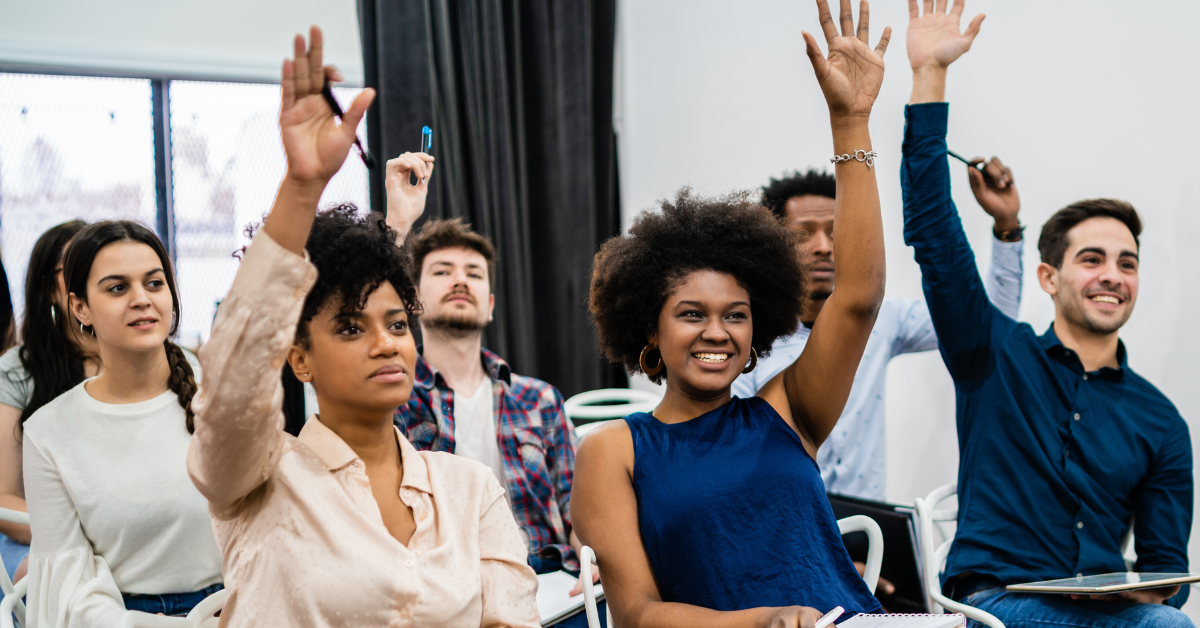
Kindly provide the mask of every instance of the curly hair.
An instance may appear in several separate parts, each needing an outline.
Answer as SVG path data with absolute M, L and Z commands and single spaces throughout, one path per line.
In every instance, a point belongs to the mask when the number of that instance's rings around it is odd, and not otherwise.
M 635 221 L 627 234 L 606 241 L 594 258 L 589 304 L 601 351 L 610 361 L 622 364 L 631 375 L 640 371 L 639 356 L 649 337 L 656 332 L 661 309 L 674 289 L 693 271 L 710 270 L 731 275 L 749 292 L 753 320 L 752 346 L 760 357 L 768 355 L 774 340 L 795 332 L 802 305 L 804 278 L 794 249 L 800 237 L 787 229 L 772 213 L 753 201 L 751 191 L 737 192 L 711 198 L 695 195 L 686 187 L 677 192 L 673 200 L 662 200 L 661 213 L 645 211 Z M 652 380 L 661 382 L 661 374 Z
M 811 168 L 804 172 L 795 171 L 779 179 L 771 178 L 769 184 L 761 188 L 762 192 L 762 204 L 781 218 L 786 218 L 786 203 L 790 198 L 802 196 L 819 196 L 832 199 L 836 198 L 836 181 L 834 175 Z
M 305 247 L 318 274 L 317 280 L 305 300 L 297 327 L 295 343 L 307 348 L 309 340 L 309 324 L 317 313 L 333 298 L 340 302 L 340 313 L 352 315 L 365 307 L 369 296 L 384 282 L 390 283 L 405 304 L 406 312 L 410 318 L 420 313 L 421 305 L 417 299 L 416 288 L 409 271 L 409 256 L 397 243 L 397 233 L 387 225 L 384 216 L 379 213 L 361 214 L 353 203 L 345 203 L 318 212 Z M 251 237 L 260 225 L 251 225 L 245 232 Z

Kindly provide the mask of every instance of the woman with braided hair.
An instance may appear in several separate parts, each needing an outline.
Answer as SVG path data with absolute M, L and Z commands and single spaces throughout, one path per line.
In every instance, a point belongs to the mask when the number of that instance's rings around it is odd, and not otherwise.
M 87 226 L 74 237 L 64 254 L 63 269 L 70 310 L 85 335 L 94 338 L 104 369 L 42 407 L 24 424 L 23 461 L 26 496 L 33 534 L 29 563 L 29 626 L 117 626 L 126 609 L 174 615 L 187 613 L 201 599 L 221 588 L 221 556 L 214 540 L 206 502 L 190 481 L 185 463 L 194 425 L 190 404 L 198 386 L 184 351 L 171 341 L 180 317 L 180 304 L 170 257 L 156 235 L 144 226 L 131 221 L 106 221 Z

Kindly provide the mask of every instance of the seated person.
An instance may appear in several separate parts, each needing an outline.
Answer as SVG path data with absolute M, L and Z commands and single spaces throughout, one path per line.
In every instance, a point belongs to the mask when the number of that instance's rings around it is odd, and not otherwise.
M 460 628 L 538 626 L 535 575 L 526 563 L 526 552 L 503 491 L 490 470 L 475 461 L 443 453 L 417 452 L 393 425 L 393 412 L 410 398 L 417 351 L 408 324 L 420 307 L 397 236 L 378 213 L 364 216 L 345 206 L 317 214 L 319 196 L 347 157 L 358 124 L 375 94 L 368 88 L 354 100 L 340 125 L 321 94 L 324 81 L 341 74 L 322 65 L 321 32 L 314 27 L 308 52 L 301 36 L 295 40 L 295 60 L 284 62 L 280 124 L 288 167 L 269 217 L 248 250 L 200 357 L 208 375 L 195 401 L 196 429 L 188 464 L 194 483 L 208 500 L 231 594 L 222 615 L 222 626 L 373 627 L 408 625 Z M 281 370 L 286 358 L 299 379 L 314 385 L 320 411 L 295 438 L 283 432 Z M 411 172 L 423 180 L 415 200 L 423 206 L 429 173 L 423 162 Z
M 835 430 L 819 449 L 817 459 L 827 492 L 880 501 L 886 500 L 886 433 L 885 400 L 888 362 L 900 354 L 937 350 L 938 343 L 925 301 L 885 298 L 857 371 L 847 404 Z M 809 338 L 815 320 L 834 289 L 833 222 L 836 183 L 832 175 L 812 170 L 776 180 L 763 188 L 763 203 L 792 228 L 805 235 L 798 252 L 806 279 L 806 297 L 797 332 L 776 342 L 769 357 L 764 357 L 753 372 L 739 376 L 733 385 L 733 394 L 748 399 L 777 374 L 796 361 Z M 988 296 L 1006 316 L 1016 319 L 1020 302 L 1023 244 L 1017 216 L 1020 206 L 1015 186 L 999 187 L 983 184 L 983 174 L 976 173 L 982 184 L 973 187 L 978 202 L 994 220 L 991 268 L 987 278 Z M 988 164 L 1001 180 L 1006 174 L 998 159 Z
M 644 212 L 625 235 L 607 241 L 595 258 L 590 305 L 604 355 L 666 384 L 665 396 L 653 413 L 639 413 L 603 425 L 580 443 L 572 501 L 573 522 L 582 541 L 596 550 L 612 615 L 622 628 L 717 626 L 808 626 L 837 605 L 854 614 L 881 609 L 846 554 L 815 460 L 818 448 L 836 426 L 883 297 L 885 268 L 882 225 L 868 119 L 883 77 L 882 55 L 891 31 L 885 32 L 876 51 L 868 47 L 865 22 L 855 38 L 852 19 L 844 18 L 840 37 L 824 1 L 817 4 L 830 50 L 828 61 L 807 32 L 806 46 L 830 110 L 835 153 L 854 154 L 837 164 L 838 288 L 822 309 L 805 352 L 750 399 L 732 398 L 730 386 L 739 373 L 751 371 L 776 339 L 795 332 L 803 300 L 803 275 L 794 249 L 799 238 L 746 194 L 706 200 L 683 190 L 658 213 Z
M 21 336 L 26 343 L 12 348 L 0 356 L 0 508 L 26 512 L 25 491 L 22 475 L 22 425 L 42 406 L 83 381 L 98 374 L 100 363 L 95 337 L 81 333 L 78 324 L 68 311 L 66 290 L 62 278 L 62 253 L 66 243 L 87 225 L 81 221 L 71 221 L 51 228 L 41 235 L 33 247 L 25 281 L 25 309 L 21 325 Z M 17 580 L 25 573 L 25 559 L 29 552 L 30 526 L 0 521 L 0 555 L 10 579 Z
M 42 406 L 23 425 L 23 477 L 33 537 L 29 557 L 28 626 L 118 626 L 125 610 L 181 615 L 222 586 L 221 562 L 204 499 L 191 484 L 185 466 L 193 419 L 189 406 L 197 383 L 183 351 L 170 340 L 179 319 L 180 300 L 168 252 L 153 232 L 132 220 L 93 223 L 77 233 L 66 250 L 63 271 L 72 314 L 86 336 L 93 336 L 105 369 Z
M 578 572 L 578 542 L 570 528 L 569 505 L 577 439 L 564 411 L 562 395 L 545 381 L 513 373 L 503 358 L 481 347 L 482 333 L 491 320 L 496 297 L 490 290 L 494 267 L 494 250 L 490 241 L 456 220 L 430 220 L 412 240 L 413 268 L 418 274 L 418 297 L 425 307 L 420 319 L 423 344 L 418 355 L 412 398 L 396 413 L 396 423 L 418 450 L 445 451 L 472 458 L 491 468 L 505 490 L 527 544 L 529 564 L 539 573 L 565 569 Z
M 950 12 L 921 15 L 912 1 L 907 48 L 915 79 L 908 109 L 902 169 L 906 237 L 922 270 L 926 296 L 943 357 L 956 385 L 960 452 L 958 529 L 946 565 L 944 587 L 948 595 L 993 614 L 1008 626 L 1189 627 L 1193 624 L 1180 610 L 1189 590 L 1178 586 L 1085 598 L 1007 592 L 1008 584 L 1126 571 L 1120 545 L 1133 520 L 1138 572 L 1187 572 L 1193 493 L 1192 450 L 1187 426 L 1168 398 L 1130 368 L 1119 331 L 1131 315 L 1138 295 L 1140 218 L 1134 208 L 1121 200 L 1099 199 L 1077 202 L 1057 212 L 1044 225 L 1039 240 L 1038 281 L 1055 303 L 1055 321 L 1042 335 L 1002 314 L 989 303 L 951 198 L 946 141 L 948 106 L 943 100 L 946 68 L 970 47 L 983 16 L 976 17 L 965 34 L 959 34 L 962 1 Z

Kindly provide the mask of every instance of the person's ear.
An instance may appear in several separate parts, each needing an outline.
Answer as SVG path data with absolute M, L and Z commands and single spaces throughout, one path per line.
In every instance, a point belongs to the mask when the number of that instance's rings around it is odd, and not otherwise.
M 492 322 L 494 319 L 495 297 L 493 293 L 489 293 L 489 313 L 488 322 Z
M 1049 264 L 1045 263 L 1040 263 L 1037 268 L 1037 275 L 1039 284 L 1044 292 L 1055 298 L 1059 289 L 1060 270 Z
M 74 293 L 69 293 L 68 296 L 70 311 L 79 322 L 85 326 L 91 326 L 92 324 L 90 317 L 90 310 L 85 302 L 77 297 Z
M 302 382 L 311 383 L 312 379 L 311 364 L 307 351 L 297 345 L 293 345 L 288 354 L 287 359 L 296 377 Z

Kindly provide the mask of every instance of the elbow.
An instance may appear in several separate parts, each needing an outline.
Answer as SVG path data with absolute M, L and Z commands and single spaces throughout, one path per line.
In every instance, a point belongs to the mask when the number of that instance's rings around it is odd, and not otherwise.
M 840 310 L 847 316 L 857 320 L 869 321 L 872 325 L 877 317 L 885 297 L 886 280 L 884 271 L 880 270 L 872 279 L 866 281 L 858 288 L 850 291 L 836 290 L 834 294 L 842 297 Z

